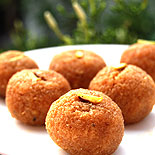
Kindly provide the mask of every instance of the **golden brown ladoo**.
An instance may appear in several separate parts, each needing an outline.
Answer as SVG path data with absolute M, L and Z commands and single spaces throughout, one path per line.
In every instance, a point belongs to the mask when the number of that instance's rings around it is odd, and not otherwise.
M 81 50 L 71 50 L 73 51 L 69 51 L 63 52 L 55 56 L 52 61 L 50 65 L 49 69 L 54 70 L 59 73 L 63 75 L 69 82 L 71 86 L 71 88 L 88 88 L 89 84 L 92 79 L 97 73 L 100 70 L 107 65 L 105 64 L 104 60 L 101 57 L 94 53 L 89 51 Z
M 54 71 L 45 71 L 37 69 L 32 69 L 34 70 L 23 70 L 19 72 L 18 72 L 11 77 L 8 83 L 6 94 L 6 103 L 9 110 L 12 116 L 13 117 L 22 122 L 27 124 L 34 125 L 43 125 L 45 122 L 45 118 L 51 104 L 62 95 L 68 91 L 70 90 L 70 86 L 68 82 L 63 76 L 58 73 Z
M 76 89 L 70 91 L 61 97 L 52 104 L 48 112 L 46 119 L 46 128 L 50 136 L 55 143 L 69 153 L 73 155 L 111 155 L 118 147 L 122 139 L 124 132 L 124 122 L 122 114 L 120 108 L 107 96 L 100 92 L 90 90 L 86 89 Z
M 153 79 L 155 82 L 155 44 L 134 44 L 132 45 L 122 54 L 121 61 L 122 62 L 135 65 L 141 68 L 147 72 Z
M 12 75 L 17 72 L 22 70 L 23 69 L 29 69 L 38 68 L 37 64 L 30 58 L 24 55 L 23 52 L 17 51 L 9 51 L 5 52 L 1 54 L 0 55 L 0 95 L 4 97 L 5 97 L 5 95 L 7 84 Z
M 116 67 L 106 67 L 99 72 L 90 83 L 89 89 L 94 90 L 100 91 L 104 93 L 110 97 L 114 102 L 116 102 L 122 111 L 124 118 L 125 124 L 128 124 L 137 122 L 141 120 L 148 115 L 151 111 L 155 102 L 155 85 L 153 79 L 144 71 L 138 67 L 137 67 L 133 65 L 128 65 L 123 63 Z

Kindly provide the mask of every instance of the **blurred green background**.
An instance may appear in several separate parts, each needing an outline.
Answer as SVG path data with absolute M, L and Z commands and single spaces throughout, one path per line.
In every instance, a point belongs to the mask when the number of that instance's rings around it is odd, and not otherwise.
M 131 44 L 135 42 L 138 38 L 142 39 L 151 40 L 155 40 L 155 0 L 76 0 L 34 0 L 0 0 L 0 51 L 3 51 L 11 49 L 21 50 L 23 51 L 40 48 L 70 44 L 127 44 Z M 65 42 L 62 38 L 58 38 L 56 34 L 51 30 L 46 22 L 44 17 L 44 13 L 46 10 L 50 11 L 56 20 L 62 33 L 69 38 L 72 42 Z M 85 21 L 83 23 L 80 18 L 76 12 L 73 6 L 74 2 L 78 3 L 80 8 L 86 17 Z

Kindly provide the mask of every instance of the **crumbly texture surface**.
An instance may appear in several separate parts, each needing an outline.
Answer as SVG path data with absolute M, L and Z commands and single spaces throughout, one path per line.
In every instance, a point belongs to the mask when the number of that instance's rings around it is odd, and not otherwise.
M 63 76 L 58 73 L 54 71 L 45 71 L 37 69 L 32 69 L 34 70 L 28 69 L 30 70 L 23 70 L 13 75 L 9 81 L 7 88 L 6 95 L 6 103 L 9 110 L 12 116 L 18 120 L 19 120 L 24 123 L 32 125 L 43 125 L 45 122 L 45 118 L 52 102 L 59 98 L 59 97 L 65 93 L 70 90 L 70 86 L 68 82 Z
M 71 88 L 88 88 L 89 84 L 92 79 L 97 73 L 100 70 L 107 65 L 105 64 L 104 60 L 101 57 L 94 53 L 89 51 L 81 50 L 71 50 L 73 51 L 69 51 L 63 52 L 55 56 L 52 61 L 50 65 L 49 69 L 54 70 L 59 73 L 63 75 L 69 82 L 71 86 Z
M 138 67 L 137 67 L 133 65 L 127 65 L 127 66 L 121 69 L 116 69 L 113 67 L 106 67 L 99 72 L 96 76 L 91 82 L 89 88 L 89 89 L 94 90 L 100 91 L 104 93 L 110 97 L 114 102 L 116 102 L 122 111 L 124 118 L 125 124 L 128 124 L 137 122 L 141 120 L 147 116 L 151 111 L 155 102 L 155 85 L 153 79 L 144 71 Z
M 50 136 L 56 144 L 71 154 L 78 155 L 111 155 L 118 147 L 122 139 L 124 132 L 124 122 L 122 114 L 120 108 L 107 96 L 100 92 L 90 90 L 86 89 L 76 89 L 70 91 L 61 97 L 52 104 L 46 118 L 46 128 Z M 103 100 L 99 103 L 93 103 L 85 100 L 81 100 L 78 95 L 79 94 L 90 95 L 98 97 L 103 97 Z
M 121 58 L 121 62 L 125 62 L 126 63 L 135 65 L 141 68 L 147 72 L 153 79 L 155 82 L 155 45 L 151 44 L 134 44 L 132 45 L 123 53 Z
M 0 55 L 0 95 L 4 97 L 5 97 L 5 95 L 7 84 L 12 75 L 19 71 L 23 70 L 24 69 L 29 69 L 38 68 L 37 64 L 30 58 L 24 55 L 23 52 L 17 51 L 9 51 L 5 52 L 1 54 Z

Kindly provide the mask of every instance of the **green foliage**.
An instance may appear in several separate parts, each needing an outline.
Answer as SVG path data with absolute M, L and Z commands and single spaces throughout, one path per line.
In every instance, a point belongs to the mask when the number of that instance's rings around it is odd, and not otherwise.
M 32 35 L 30 32 L 25 29 L 22 22 L 20 21 L 15 21 L 14 24 L 14 30 L 11 34 L 12 44 L 14 49 L 15 48 L 17 50 L 25 51 L 26 50 L 30 50 L 38 48 L 42 48 L 48 46 L 50 46 L 51 43 L 49 39 L 48 41 L 48 38 L 37 38 L 33 36 Z
M 147 8 L 148 4 L 148 0 L 139 1 L 135 1 L 115 0 L 114 3 L 110 9 L 111 13 L 109 16 L 108 21 L 107 19 L 105 23 L 104 21 L 104 14 L 106 6 L 106 2 L 103 0 L 82 0 L 78 2 L 77 0 L 73 0 L 72 3 L 75 13 L 77 16 L 77 24 L 76 29 L 72 30 L 72 34 L 70 39 L 72 40 L 72 44 L 85 44 L 106 43 L 129 44 L 134 43 L 139 38 L 150 39 L 151 37 L 152 32 L 154 32 L 155 24 L 151 21 L 155 20 L 149 15 Z M 64 13 L 65 11 L 66 10 L 62 7 L 64 6 L 59 6 L 63 11 Z M 78 4 L 78 8 L 77 8 L 73 5 L 76 3 Z M 104 27 L 106 24 L 106 29 L 100 27 Z M 64 39 L 59 38 L 62 40 Z
M 155 20 L 154 13 L 150 14 L 150 10 L 154 9 L 154 7 L 150 5 L 155 1 L 147 0 L 71 0 L 73 1 L 67 0 L 47 1 L 38 0 L 38 6 L 34 6 L 35 10 L 32 9 L 28 10 L 24 9 L 24 16 L 26 17 L 29 12 L 32 21 L 37 29 L 42 31 L 34 35 L 32 31 L 26 26 L 26 27 L 20 22 L 15 22 L 14 30 L 11 36 L 12 40 L 12 44 L 15 49 L 22 50 L 27 50 L 51 46 L 70 44 L 95 44 L 99 43 L 126 44 L 130 44 L 136 42 L 138 38 L 149 40 L 155 40 Z M 56 31 L 50 26 L 54 31 L 51 31 L 47 25 L 44 19 L 43 14 L 46 10 L 50 11 L 55 19 L 57 26 Z M 29 4 L 31 6 L 30 1 L 36 4 L 36 2 L 32 0 L 29 0 Z M 23 1 L 26 3 L 27 1 Z M 58 36 L 57 31 L 59 34 Z
M 98 29 L 98 25 L 100 25 L 100 21 L 103 13 L 106 6 L 106 4 L 104 0 L 99 0 L 93 1 L 95 0 L 90 0 L 88 1 L 82 1 L 81 4 L 82 7 L 85 8 L 86 16 L 86 21 L 83 22 L 86 24 L 82 24 L 82 22 L 80 22 L 80 19 L 77 23 L 77 27 L 73 32 L 73 36 L 74 44 L 83 44 L 100 43 L 101 41 L 100 34 L 102 34 L 102 31 Z
M 119 0 L 115 0 L 115 4 L 112 8 L 112 12 L 115 13 L 108 19 L 111 19 L 107 22 L 109 26 L 109 27 L 105 33 L 108 38 L 109 36 L 109 40 L 108 43 L 111 42 L 120 43 L 124 44 L 125 43 L 130 44 L 136 41 L 139 38 L 152 39 L 154 38 L 151 38 L 152 33 L 155 32 L 155 24 L 152 22 L 154 21 L 153 17 L 150 16 L 147 9 L 148 2 L 147 0 L 139 1 L 129 1 Z

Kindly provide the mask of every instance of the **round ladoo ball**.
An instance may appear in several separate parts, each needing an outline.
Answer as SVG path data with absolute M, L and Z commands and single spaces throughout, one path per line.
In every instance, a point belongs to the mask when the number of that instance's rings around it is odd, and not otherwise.
M 23 70 L 24 69 L 29 69 L 38 68 L 37 64 L 30 58 L 24 55 L 23 52 L 17 51 L 9 51 L 5 52 L 1 54 L 0 55 L 0 95 L 4 97 L 5 97 L 6 90 L 7 84 L 12 75 L 19 71 Z
M 119 65 L 121 66 L 113 67 L 106 67 L 99 72 L 90 83 L 89 89 L 94 90 L 100 91 L 104 93 L 110 97 L 114 102 L 118 104 L 118 105 L 122 111 L 124 118 L 125 125 L 126 124 L 128 124 L 137 122 L 141 120 L 147 116 L 151 111 L 155 102 L 155 85 L 153 79 L 144 71 L 138 67 L 137 67 L 133 65 L 128 65 L 124 63 L 123 63 Z
M 70 90 L 70 86 L 68 82 L 63 76 L 58 73 L 54 71 L 45 71 L 37 69 L 32 69 L 34 70 L 23 70 L 13 75 L 9 80 L 6 92 L 6 103 L 9 110 L 12 116 L 13 117 L 22 122 L 31 125 L 43 125 L 45 122 L 45 118 L 52 102 L 59 98 L 59 97 L 65 93 Z
M 86 89 L 76 89 L 70 91 L 61 97 L 52 104 L 48 112 L 46 119 L 46 128 L 50 136 L 55 143 L 69 153 L 73 155 L 111 155 L 118 147 L 122 139 L 124 132 L 124 122 L 122 114 L 120 108 L 107 96 L 100 92 L 90 90 Z
M 54 70 L 59 73 L 63 75 L 69 82 L 71 86 L 71 88 L 75 89 L 76 88 L 88 88 L 89 84 L 92 79 L 97 73 L 100 70 L 107 65 L 105 64 L 104 60 L 101 57 L 94 53 L 89 51 L 81 50 L 71 50 L 73 51 L 69 51 L 63 52 L 55 56 L 52 61 L 50 65 L 49 69 Z
M 121 61 L 122 62 L 135 65 L 141 68 L 147 72 L 153 79 L 155 82 L 155 44 L 134 44 L 132 45 L 122 54 Z

